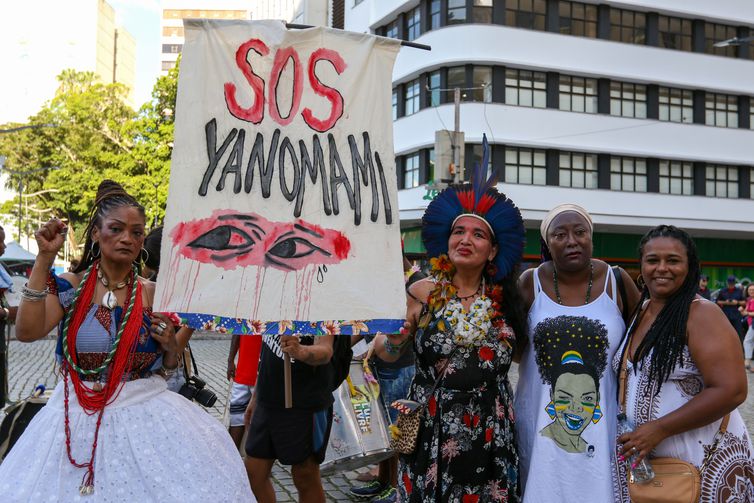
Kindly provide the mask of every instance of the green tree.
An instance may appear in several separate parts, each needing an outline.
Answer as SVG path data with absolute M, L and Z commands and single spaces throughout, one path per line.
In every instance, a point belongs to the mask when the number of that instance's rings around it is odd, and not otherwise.
M 0 153 L 7 156 L 6 165 L 9 171 L 28 171 L 41 167 L 58 167 L 56 170 L 42 171 L 23 177 L 24 193 L 46 191 L 32 202 L 38 207 L 50 208 L 56 216 L 69 219 L 79 242 L 101 180 L 109 178 L 119 182 L 146 207 L 149 223 L 162 221 L 167 192 L 174 129 L 173 125 L 178 72 L 177 67 L 167 75 L 158 79 L 152 93 L 152 100 L 141 107 L 138 114 L 125 104 L 126 88 L 118 83 L 102 84 L 93 73 L 64 70 L 58 78 L 60 83 L 56 96 L 28 121 L 30 125 L 55 124 L 54 128 L 26 129 L 12 134 L 0 135 Z M 18 217 L 18 199 L 1 206 L 0 212 Z M 11 174 L 8 188 L 18 188 L 19 177 Z

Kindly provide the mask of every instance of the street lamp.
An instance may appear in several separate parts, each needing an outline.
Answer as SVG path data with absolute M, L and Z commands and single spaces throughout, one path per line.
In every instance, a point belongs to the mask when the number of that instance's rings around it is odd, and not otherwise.
M 731 46 L 738 46 L 754 42 L 754 36 L 749 36 L 747 37 L 735 37 L 722 41 L 717 42 L 713 44 L 713 47 L 719 48 Z
M 7 169 L 3 170 L 9 174 L 19 176 L 19 183 L 18 188 L 19 198 L 18 209 L 19 213 L 18 222 L 18 230 L 19 242 L 20 244 L 22 233 L 22 209 L 23 185 L 24 177 L 37 172 L 48 170 L 54 170 L 61 169 L 57 166 L 50 167 L 41 167 L 23 171 L 19 171 Z M 1 163 L 0 167 L 3 167 Z

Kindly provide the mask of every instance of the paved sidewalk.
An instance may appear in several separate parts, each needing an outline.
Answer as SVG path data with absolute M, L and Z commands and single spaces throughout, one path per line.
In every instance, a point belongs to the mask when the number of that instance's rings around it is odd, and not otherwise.
M 9 398 L 14 401 L 29 395 L 37 384 L 43 384 L 50 390 L 57 383 L 53 356 L 55 341 L 48 339 L 30 344 L 26 344 L 11 340 L 9 347 Z M 198 334 L 191 343 L 199 368 L 199 375 L 207 381 L 207 386 L 217 394 L 218 399 L 214 407 L 207 411 L 219 420 L 223 418 L 229 392 L 229 385 L 225 376 L 229 342 L 229 338 Z M 349 497 L 348 491 L 351 486 L 359 483 L 354 481 L 358 471 L 351 471 L 324 478 L 323 483 L 329 501 L 335 502 L 350 501 L 359 501 Z M 297 494 L 288 469 L 276 464 L 273 470 L 274 484 L 279 502 L 297 501 Z M 739 408 L 750 432 L 754 432 L 754 392 L 748 394 L 746 402 Z M 517 367 L 511 368 L 511 379 L 515 386 L 518 376 Z M 754 390 L 754 374 L 748 373 L 749 388 Z

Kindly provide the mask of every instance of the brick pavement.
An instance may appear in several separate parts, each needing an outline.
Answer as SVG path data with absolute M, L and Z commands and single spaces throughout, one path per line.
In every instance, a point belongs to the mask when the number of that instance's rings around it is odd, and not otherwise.
M 9 347 L 9 396 L 11 400 L 17 400 L 28 395 L 38 383 L 45 384 L 49 389 L 53 388 L 57 380 L 53 363 L 54 341 L 49 339 L 30 344 L 26 344 L 11 340 Z M 192 347 L 199 366 L 199 374 L 207 381 L 208 385 L 217 395 L 218 399 L 214 407 L 207 411 L 219 420 L 222 420 L 228 396 L 228 383 L 225 377 L 229 339 L 198 335 L 192 342 Z M 324 478 L 323 483 L 329 501 L 335 502 L 348 501 L 356 501 L 348 497 L 348 489 L 354 484 L 353 479 L 358 475 L 358 471 L 351 471 Z M 297 501 L 296 492 L 288 469 L 276 464 L 273 470 L 273 480 L 279 502 Z M 739 408 L 750 432 L 754 432 L 754 392 L 753 390 Z M 754 374 L 748 373 L 749 389 L 754 389 Z M 511 379 L 515 385 L 518 375 L 516 367 L 511 370 Z

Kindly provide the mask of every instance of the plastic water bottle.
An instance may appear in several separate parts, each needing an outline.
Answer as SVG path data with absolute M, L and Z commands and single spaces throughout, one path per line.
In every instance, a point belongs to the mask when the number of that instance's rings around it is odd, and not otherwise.
M 645 484 L 649 482 L 655 477 L 655 473 L 649 461 L 645 458 L 636 464 L 637 454 L 631 454 L 627 459 L 631 473 L 631 482 L 641 484 Z M 632 432 L 634 429 L 634 425 L 632 424 L 624 413 L 620 413 L 617 417 L 618 422 L 617 426 L 619 435 Z

